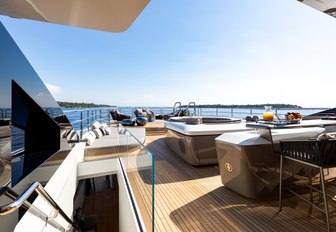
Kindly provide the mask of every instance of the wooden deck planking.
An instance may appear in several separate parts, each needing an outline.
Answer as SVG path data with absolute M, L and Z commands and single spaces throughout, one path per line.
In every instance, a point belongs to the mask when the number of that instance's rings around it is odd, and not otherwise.
M 296 197 L 285 198 L 282 212 L 278 212 L 278 199 L 258 200 L 248 199 L 223 186 L 220 179 L 218 167 L 214 166 L 200 167 L 195 167 L 187 163 L 172 153 L 166 145 L 164 140 L 164 136 L 148 136 L 146 143 L 148 147 L 156 156 L 155 167 L 155 230 L 158 231 L 266 231 L 326 231 L 326 226 L 324 220 L 324 216 L 318 210 L 313 210 L 313 214 L 310 218 L 307 213 L 309 208 L 305 203 L 301 203 Z M 150 173 L 144 173 L 140 176 L 137 172 L 131 173 L 135 181 L 143 184 L 137 184 L 137 191 L 142 192 L 139 196 L 147 205 L 152 203 L 146 198 L 150 197 Z M 336 230 L 336 220 L 331 216 L 332 228 Z M 143 209 L 147 214 L 150 210 L 149 205 Z
M 119 215 L 118 196 L 118 185 L 114 186 L 114 189 L 108 189 L 108 186 L 104 175 L 104 177 L 95 178 L 95 184 L 96 192 L 93 192 L 86 196 L 84 202 L 83 207 L 83 211 L 86 215 L 90 215 L 95 214 L 98 218 L 97 227 L 97 231 L 102 232 L 110 232 L 119 231 L 119 218 L 118 213 Z
M 206 193 L 206 192 L 202 191 L 197 187 L 198 185 L 202 186 L 204 181 L 208 183 L 208 178 L 204 179 L 188 181 L 183 182 L 183 184 L 179 183 L 175 183 L 178 189 L 183 188 L 183 192 L 189 192 L 189 195 L 185 196 L 182 195 L 184 194 L 176 194 L 186 198 L 186 202 L 180 202 L 179 205 L 183 205 L 190 201 L 197 199 L 197 197 Z M 169 164 L 168 164 L 167 164 L 161 166 L 164 166 L 166 170 L 159 170 L 161 169 L 156 170 L 156 171 L 161 173 L 165 171 L 166 171 L 170 173 L 169 177 L 165 177 L 170 179 L 169 182 L 174 182 L 174 180 L 178 179 L 182 179 L 184 178 L 178 170 L 174 169 L 172 166 L 168 169 Z M 216 221 L 219 221 L 216 214 L 214 214 L 208 224 L 212 226 L 215 230 L 215 231 L 224 229 L 222 228 L 227 226 L 223 222 L 222 225 Z M 210 203 L 211 205 L 211 202 L 205 201 L 202 205 L 198 206 L 196 203 L 196 208 L 190 208 L 192 211 L 197 210 L 201 210 L 201 212 L 203 208 L 207 208 Z M 208 215 L 204 215 L 200 214 L 206 219 L 210 217 Z M 200 221 L 198 216 L 194 220 Z M 215 169 L 216 174 L 219 170 L 215 168 Z M 195 181 L 201 182 L 196 185 Z M 195 177 L 194 173 L 190 173 L 192 174 L 191 176 Z M 173 173 L 178 173 L 174 175 L 173 177 Z M 193 191 L 192 192 L 189 190 L 193 189 Z M 199 213 L 195 215 L 196 217 Z M 173 168 L 173 169 L 172 171 L 171 168 Z M 220 227 L 217 226 L 221 225 Z M 200 168 L 203 169 L 205 168 Z
M 166 145 L 163 133 L 147 133 L 146 145 L 155 155 L 155 231 L 233 231 L 275 231 L 291 231 L 295 232 L 308 231 L 326 231 L 326 226 L 323 214 L 314 209 L 309 217 L 309 206 L 295 197 L 288 197 L 284 199 L 283 211 L 278 213 L 278 199 L 258 200 L 248 199 L 225 187 L 221 183 L 218 166 L 195 167 L 187 163 L 171 152 Z M 129 179 L 140 209 L 148 232 L 151 231 L 151 175 L 150 170 L 136 170 L 128 172 Z M 335 208 L 330 208 L 332 227 L 336 231 Z M 137 159 L 129 159 L 131 167 L 136 167 Z M 159 125 L 155 125 L 155 130 L 160 131 Z M 133 149 L 130 153 L 136 153 L 139 149 Z M 336 186 L 332 192 L 336 193 Z M 105 229 L 100 231 L 109 231 Z M 105 213 L 109 213 L 107 209 Z
M 156 195 L 160 195 L 164 194 L 165 192 L 169 192 L 173 193 L 174 198 L 175 198 L 173 202 L 175 203 L 173 208 L 170 208 L 171 211 L 178 209 L 181 205 L 185 205 L 194 200 L 198 197 L 195 194 L 195 190 L 197 191 L 197 188 L 192 191 L 189 190 L 194 187 L 196 186 L 190 186 L 190 183 L 184 182 L 181 184 L 167 184 L 167 186 L 163 185 L 162 188 L 157 188 L 155 189 L 162 189 L 162 194 L 160 190 Z M 197 222 L 202 221 L 198 219 L 203 218 L 203 221 L 208 218 L 208 215 L 203 214 L 203 208 L 209 206 L 206 204 L 199 205 L 197 204 L 194 206 L 187 206 L 188 211 L 188 218 L 184 221 L 188 221 L 192 220 Z M 176 175 L 174 176 L 172 172 L 170 172 L 170 176 L 172 179 L 177 176 Z M 212 223 L 214 222 L 210 221 L 206 223 L 212 225 Z M 215 229 L 217 224 L 215 224 L 211 226 Z M 165 170 L 156 169 L 159 171 L 163 171 Z M 183 216 L 187 213 L 182 213 Z M 218 230 L 213 230 L 216 231 Z

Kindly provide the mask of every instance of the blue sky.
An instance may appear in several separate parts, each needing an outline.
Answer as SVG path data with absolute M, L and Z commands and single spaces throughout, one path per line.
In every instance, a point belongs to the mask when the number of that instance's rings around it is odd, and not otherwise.
M 335 82 L 336 20 L 294 0 L 271 1 L 267 0 L 213 0 L 209 1 L 193 0 L 156 1 L 150 2 L 134 23 L 126 32 L 112 33 L 12 18 L 1 16 L 0 19 L 42 79 L 52 92 L 56 100 L 63 101 L 90 102 L 123 106 L 171 106 L 176 100 L 185 103 L 193 100 L 198 104 L 247 104 L 280 103 L 296 104 L 305 107 L 335 107 L 334 86 Z

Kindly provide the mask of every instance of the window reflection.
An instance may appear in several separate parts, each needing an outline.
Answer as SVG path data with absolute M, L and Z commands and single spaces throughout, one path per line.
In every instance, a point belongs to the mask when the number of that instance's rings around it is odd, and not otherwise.
M 31 131 L 33 126 L 36 131 L 45 131 L 41 136 L 52 138 L 56 136 L 49 134 L 48 127 L 41 129 L 38 121 L 32 119 L 32 117 L 40 117 L 33 114 L 30 108 L 25 108 L 23 101 L 18 105 L 19 110 L 12 109 L 12 79 L 20 86 L 39 107 L 44 115 L 43 117 L 48 121 L 48 114 L 52 120 L 58 124 L 58 128 L 57 136 L 60 137 L 62 130 L 72 128 L 70 122 L 46 87 L 7 31 L 0 21 L 0 103 L 0 186 L 8 185 L 12 179 L 11 186 L 15 185 L 17 181 L 21 180 L 35 168 L 34 166 L 30 168 L 31 164 L 40 159 L 45 160 L 52 156 L 49 151 L 44 151 L 42 145 L 40 150 L 36 150 L 39 141 L 34 141 L 37 139 L 27 138 L 29 136 L 37 136 L 26 128 L 27 122 L 34 122 L 34 125 L 28 123 Z M 28 143 L 34 143 L 34 151 L 30 151 L 30 155 L 34 153 L 33 160 L 29 157 L 28 152 L 24 152 L 24 148 L 33 146 Z M 16 112 L 20 115 L 13 118 L 13 114 Z M 19 120 L 17 124 L 13 123 L 14 120 Z M 61 147 L 70 150 L 70 146 L 65 147 Z M 16 181 L 12 181 L 15 173 Z M 57 152 L 53 148 L 52 153 Z M 37 161 L 35 166 L 40 165 Z M 13 154 L 17 156 L 12 159 Z M 40 181 L 31 179 L 31 181 Z

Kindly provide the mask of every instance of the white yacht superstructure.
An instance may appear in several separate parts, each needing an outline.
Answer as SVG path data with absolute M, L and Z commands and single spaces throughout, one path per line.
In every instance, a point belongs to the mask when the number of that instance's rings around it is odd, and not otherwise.
M 104 176 L 108 178 L 113 175 L 118 181 L 118 231 L 153 231 L 163 225 L 168 219 L 162 220 L 161 224 L 155 227 L 154 208 L 154 155 L 143 145 L 146 138 L 145 128 L 126 129 L 108 125 L 112 134 L 105 134 L 105 140 L 97 147 L 88 148 L 89 137 L 73 137 L 72 126 L 52 96 L 2 24 L 0 24 L 0 105 L 1 112 L 0 125 L 0 203 L 1 207 L 0 226 L 2 231 L 39 231 L 57 231 L 80 230 L 75 222 L 75 205 L 76 191 L 81 180 Z M 18 0 L 12 1 L 0 0 L 0 14 L 16 18 L 23 18 L 113 32 L 120 32 L 126 30 L 148 4 L 150 0 L 114 0 L 92 1 L 80 0 L 68 1 Z M 195 175 L 190 174 L 194 167 L 187 167 L 187 175 L 193 177 L 189 180 L 172 171 L 170 177 L 159 178 L 161 195 L 171 195 L 163 191 L 162 183 L 175 177 L 193 190 L 192 200 L 197 200 L 197 194 L 203 194 L 199 199 L 211 194 L 216 200 L 220 194 L 216 194 L 216 181 L 211 180 L 210 184 L 199 181 L 199 184 L 212 192 L 204 194 L 200 189 L 187 185 Z M 173 199 L 166 207 L 163 199 L 158 202 L 161 219 L 165 217 L 167 208 L 176 209 L 167 216 L 172 218 L 181 211 L 192 218 L 205 206 L 197 203 L 198 210 L 191 211 L 190 201 L 177 209 Z M 244 231 L 254 228 L 268 230 L 258 225 L 251 219 L 247 220 L 249 226 L 242 226 L 234 210 L 230 217 L 219 210 L 215 217 L 223 216 L 229 223 L 227 230 Z M 302 2 L 312 6 L 334 17 L 336 1 L 303 0 Z M 12 151 L 12 135 L 14 126 L 19 132 L 24 145 L 22 150 Z M 190 134 L 195 133 L 195 126 L 167 123 L 168 127 L 175 128 L 179 132 L 186 131 Z M 183 222 L 189 222 L 189 217 L 176 219 L 176 226 L 182 230 L 190 230 L 197 222 L 185 226 Z M 183 197 L 182 202 L 187 202 L 183 194 L 187 192 L 173 189 Z M 148 202 L 136 202 L 140 195 Z M 131 185 L 137 185 L 141 191 L 135 192 Z M 218 173 L 218 168 L 212 168 L 208 173 Z M 240 207 L 225 203 L 228 209 Z M 215 204 L 205 199 L 211 209 Z M 183 161 L 179 160 L 176 166 L 184 166 Z M 36 93 L 43 93 L 44 98 L 38 98 Z M 21 208 L 29 208 L 27 212 L 17 209 Z M 323 228 L 318 221 L 316 228 Z M 212 217 L 208 215 L 200 215 L 204 218 Z M 221 231 L 222 227 L 218 227 L 214 230 Z M 291 223 L 286 225 L 296 229 Z M 30 197 L 34 191 L 38 194 Z M 249 129 L 238 127 L 244 131 Z M 309 228 L 306 221 L 304 227 Z M 166 164 L 162 170 L 170 165 Z M 218 200 L 221 204 L 225 201 Z M 172 224 L 170 228 L 175 228 Z

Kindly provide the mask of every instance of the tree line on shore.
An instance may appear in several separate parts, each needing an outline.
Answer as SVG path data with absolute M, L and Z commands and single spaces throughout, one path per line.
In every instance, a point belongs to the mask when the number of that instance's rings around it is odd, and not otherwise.
M 114 106 L 102 104 L 87 103 L 81 102 L 82 103 L 74 102 L 67 102 L 57 101 L 60 107 L 65 108 L 91 108 L 108 107 L 114 107 Z
M 241 105 L 233 104 L 229 105 L 217 104 L 200 104 L 202 105 L 197 105 L 197 107 L 202 108 L 247 108 L 264 109 L 264 106 L 272 106 L 272 108 L 302 108 L 301 106 L 290 104 L 249 104 Z M 115 106 L 114 106 L 103 104 L 86 103 L 82 102 L 81 103 L 75 102 L 66 102 L 58 101 L 59 106 L 63 108 L 89 108 L 110 107 L 117 107 Z
M 257 108 L 264 109 L 264 106 L 272 106 L 272 108 L 302 108 L 301 106 L 290 104 L 250 104 L 240 105 L 234 104 L 230 105 L 214 104 L 205 104 L 203 105 L 197 105 L 197 107 L 202 108 Z

